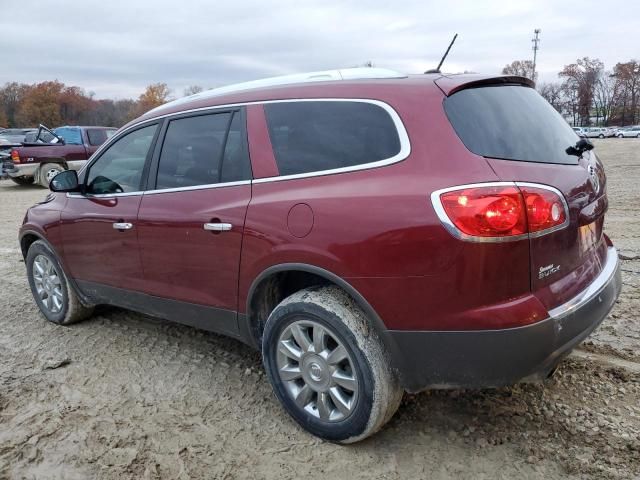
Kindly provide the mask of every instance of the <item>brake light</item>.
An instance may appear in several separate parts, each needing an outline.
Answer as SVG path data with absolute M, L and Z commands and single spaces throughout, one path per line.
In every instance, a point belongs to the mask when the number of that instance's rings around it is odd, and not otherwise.
M 14 163 L 20 163 L 20 157 L 17 150 L 15 150 L 15 149 L 11 151 L 11 159 L 13 162 Z
M 527 215 L 529 230 L 530 233 L 543 231 L 564 224 L 567 218 L 564 203 L 559 195 L 553 191 L 537 187 L 525 185 L 519 187 L 523 195 L 527 209 Z
M 534 185 L 502 182 L 504 183 L 483 185 L 479 184 L 436 192 L 432 195 L 432 202 L 441 220 L 454 235 L 469 240 L 478 239 L 493 240 L 497 241 L 522 238 L 528 234 L 541 234 L 564 225 L 568 218 L 565 204 L 560 192 L 550 187 Z

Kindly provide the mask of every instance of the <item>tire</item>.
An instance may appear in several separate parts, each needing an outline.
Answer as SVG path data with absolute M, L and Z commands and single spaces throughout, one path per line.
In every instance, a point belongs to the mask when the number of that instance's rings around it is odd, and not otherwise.
M 283 300 L 271 313 L 266 323 L 262 342 L 263 362 L 274 392 L 289 415 L 301 426 L 312 434 L 326 440 L 345 444 L 359 441 L 375 433 L 393 416 L 401 401 L 403 392 L 380 341 L 362 311 L 344 291 L 334 286 L 308 288 L 295 293 Z M 308 348 L 300 347 L 307 344 Z
M 40 166 L 39 171 L 39 182 L 41 186 L 48 189 L 51 180 L 59 173 L 65 170 L 61 165 L 52 163 L 47 163 Z
M 85 319 L 91 316 L 93 312 L 93 306 L 87 306 L 83 305 L 60 265 L 55 255 L 50 249 L 45 242 L 39 240 L 34 242 L 29 248 L 25 262 L 26 263 L 28 280 L 34 299 L 42 314 L 47 320 L 60 325 L 69 325 Z M 42 295 L 38 293 L 39 289 L 45 291 Z
M 600 134 L 599 137 L 600 139 L 604 139 L 605 138 L 603 134 Z
M 619 137 L 620 139 L 624 137 L 623 134 L 621 134 L 617 135 L 618 139 Z
M 30 185 L 34 183 L 34 177 L 28 177 L 25 176 L 21 177 L 9 177 L 13 182 L 19 185 Z
M 640 134 L 639 134 L 635 137 L 638 138 L 640 139 Z

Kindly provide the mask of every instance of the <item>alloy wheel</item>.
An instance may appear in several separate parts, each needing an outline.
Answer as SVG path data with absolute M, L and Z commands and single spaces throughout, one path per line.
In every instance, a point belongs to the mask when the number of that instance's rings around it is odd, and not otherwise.
M 359 390 L 359 380 L 354 365 L 354 361 L 342 342 L 328 329 L 317 322 L 309 320 L 300 320 L 292 323 L 285 328 L 278 339 L 278 348 L 276 360 L 279 376 L 288 394 L 298 407 L 317 419 L 327 422 L 339 422 L 349 417 L 353 412 L 357 402 Z
M 58 313 L 62 310 L 64 303 L 61 278 L 52 261 L 44 255 L 37 255 L 33 262 L 33 278 L 37 294 L 45 308 L 52 313 Z

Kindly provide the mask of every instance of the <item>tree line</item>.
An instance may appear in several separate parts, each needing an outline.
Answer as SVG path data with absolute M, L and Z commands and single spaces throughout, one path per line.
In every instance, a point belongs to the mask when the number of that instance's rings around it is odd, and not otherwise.
M 170 100 L 171 92 L 166 83 L 157 83 L 147 86 L 145 90 L 136 100 L 130 99 L 113 100 L 109 99 L 95 99 L 92 92 L 88 93 L 80 87 L 67 85 L 56 80 L 32 84 L 9 82 L 0 88 L 0 127 L 32 127 L 44 124 L 52 128 L 62 125 L 95 125 L 119 127 L 149 110 Z M 188 95 L 202 91 L 200 86 L 190 86 L 183 94 Z
M 622 63 L 618 63 L 611 69 L 606 69 L 602 60 L 583 57 L 566 66 L 558 73 L 559 81 L 538 83 L 537 88 L 541 95 L 574 126 L 587 126 L 592 125 L 615 126 L 637 125 L 640 121 L 640 62 L 633 59 Z M 532 62 L 527 60 L 517 60 L 504 67 L 503 74 L 523 75 L 535 81 Z
M 77 86 L 68 86 L 56 80 L 32 84 L 8 82 L 0 90 L 0 126 L 15 127 L 32 127 L 41 123 L 52 127 L 62 125 L 98 125 L 119 127 L 149 110 L 171 100 L 171 91 L 165 83 L 150 84 L 137 99 L 95 99 L 92 92 L 88 92 Z M 616 64 L 612 69 L 607 70 L 601 60 L 585 57 L 567 65 L 558 73 L 559 81 L 539 83 L 537 88 L 541 95 L 574 126 L 602 125 L 613 125 L 620 126 L 640 124 L 640 63 L 636 60 Z M 528 60 L 517 60 L 504 67 L 502 73 L 525 76 L 535 81 L 532 62 Z M 204 90 L 199 86 L 191 86 L 184 90 L 184 95 L 190 95 Z

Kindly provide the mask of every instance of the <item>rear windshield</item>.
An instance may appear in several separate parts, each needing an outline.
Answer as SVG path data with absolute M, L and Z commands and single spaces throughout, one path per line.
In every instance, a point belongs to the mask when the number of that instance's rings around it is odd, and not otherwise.
M 575 132 L 555 109 L 532 88 L 520 86 L 487 86 L 462 90 L 445 99 L 444 106 L 447 115 L 456 132 L 467 148 L 474 153 L 487 157 L 521 161 L 561 164 L 577 164 L 577 157 L 568 155 L 565 151 L 569 146 L 574 146 L 579 139 Z

